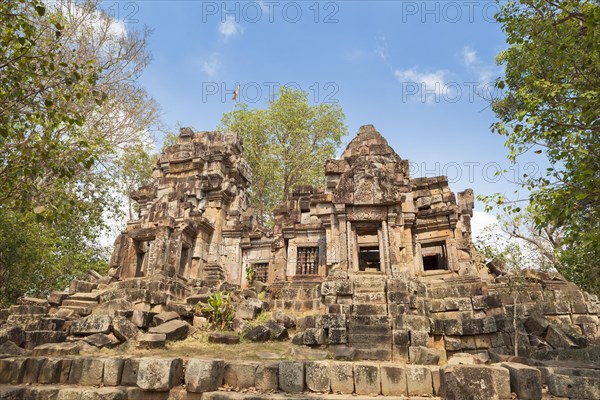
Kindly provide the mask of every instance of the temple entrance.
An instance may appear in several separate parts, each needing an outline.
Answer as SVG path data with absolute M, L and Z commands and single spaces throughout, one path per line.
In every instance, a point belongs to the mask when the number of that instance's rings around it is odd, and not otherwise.
M 380 223 L 368 222 L 370 223 L 357 223 L 355 227 L 358 256 L 358 264 L 360 272 L 381 272 L 380 234 Z
M 425 272 L 430 271 L 443 270 L 447 270 L 448 267 L 446 246 L 445 242 L 435 242 L 433 243 L 425 243 L 421 244 L 421 251 L 422 255 L 423 269 Z

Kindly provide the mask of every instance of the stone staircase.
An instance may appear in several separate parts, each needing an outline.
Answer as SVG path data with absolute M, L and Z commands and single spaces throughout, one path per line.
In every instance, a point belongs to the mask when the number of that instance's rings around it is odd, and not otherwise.
M 206 264 L 203 268 L 202 278 L 206 286 L 213 287 L 217 287 L 220 283 L 225 281 L 225 274 L 222 266 L 218 264 Z
M 351 312 L 348 318 L 348 345 L 356 349 L 356 355 L 357 359 L 388 360 L 392 359 L 392 332 L 391 319 L 388 315 L 388 311 L 386 291 L 386 276 L 357 276 L 352 278 L 354 290 L 352 298 Z

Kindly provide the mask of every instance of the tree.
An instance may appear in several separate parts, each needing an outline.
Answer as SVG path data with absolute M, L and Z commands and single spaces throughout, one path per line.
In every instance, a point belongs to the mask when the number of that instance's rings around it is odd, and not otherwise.
M 240 103 L 232 112 L 224 114 L 219 129 L 238 133 L 243 140 L 244 155 L 252 170 L 251 200 L 259 218 L 265 224 L 271 220 L 272 212 L 276 207 L 287 199 L 290 191 L 297 185 L 309 185 L 320 186 L 324 184 L 324 165 L 327 160 L 333 158 L 341 143 L 341 139 L 348 131 L 344 123 L 345 117 L 339 105 L 327 104 L 309 105 L 308 100 L 308 93 L 282 87 L 274 99 L 269 102 L 267 109 L 249 110 L 246 103 Z
M 499 121 L 492 126 L 494 131 L 507 137 L 506 143 L 511 161 L 515 162 L 526 153 L 544 154 L 550 166 L 542 176 L 522 176 L 521 185 L 530 191 L 530 202 L 536 229 L 560 229 L 563 237 L 561 245 L 556 247 L 556 268 L 564 275 L 590 291 L 600 292 L 600 282 L 591 276 L 598 276 L 599 269 L 597 261 L 600 255 L 600 113 L 600 3 L 596 0 L 522 0 L 506 2 L 496 17 L 507 36 L 508 49 L 499 54 L 497 61 L 505 67 L 505 77 L 497 81 L 497 88 L 505 91 L 503 96 L 491 103 Z M 506 205 L 510 202 L 502 196 L 496 196 L 496 203 Z M 515 203 L 506 207 L 508 212 L 520 210 Z
M 0 303 L 11 303 L 24 294 L 43 294 L 55 288 L 64 289 L 66 282 L 89 268 L 102 269 L 106 267 L 106 250 L 95 244 L 107 226 L 107 216 L 117 212 L 119 199 L 115 195 L 121 173 L 119 159 L 148 136 L 148 130 L 156 120 L 156 106 L 135 81 L 149 60 L 145 47 L 146 33 L 125 32 L 114 29 L 116 21 L 97 8 L 97 2 L 63 1 L 48 3 L 37 0 L 0 1 L 0 238 L 0 272 L 3 283 L 0 287 Z

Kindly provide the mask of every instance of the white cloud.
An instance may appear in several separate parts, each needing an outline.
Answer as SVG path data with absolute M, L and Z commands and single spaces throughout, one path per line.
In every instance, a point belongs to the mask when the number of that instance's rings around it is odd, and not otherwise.
M 499 227 L 497 218 L 495 216 L 485 212 L 474 210 L 473 215 L 471 222 L 472 237 L 474 242 L 485 239 L 485 233 L 491 229 L 495 232 L 500 233 L 501 231 Z
M 476 51 L 469 46 L 465 46 L 463 49 L 463 55 L 464 63 L 468 66 L 472 65 L 478 62 L 477 53 Z
M 213 54 L 207 59 L 200 61 L 202 71 L 211 78 L 216 76 L 220 68 L 221 64 L 219 56 L 217 54 Z
M 439 99 L 446 96 L 450 97 L 454 95 L 455 88 L 447 85 L 445 80 L 447 72 L 443 70 L 439 70 L 432 72 L 421 72 L 415 67 L 406 70 L 396 69 L 394 75 L 403 86 L 405 90 L 410 87 L 416 94 L 420 95 L 421 101 L 430 104 L 439 101 Z
M 225 20 L 219 24 L 219 30 L 220 34 L 224 36 L 225 40 L 239 33 L 240 35 L 243 31 L 243 27 L 237 22 L 236 23 L 235 17 L 231 15 L 227 15 Z
M 125 24 L 122 20 L 114 19 L 116 20 L 113 20 L 109 28 L 109 33 L 113 35 L 115 37 L 119 38 L 123 37 L 127 35 L 127 32 Z
M 385 61 L 388 59 L 389 54 L 387 50 L 387 48 L 386 39 L 384 35 L 382 35 L 379 40 L 379 44 L 377 46 L 375 50 L 375 52 L 379 58 Z

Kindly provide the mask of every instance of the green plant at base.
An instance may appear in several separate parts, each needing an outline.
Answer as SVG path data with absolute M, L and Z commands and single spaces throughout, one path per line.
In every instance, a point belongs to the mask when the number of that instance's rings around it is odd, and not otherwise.
M 248 285 L 252 285 L 254 282 L 256 278 L 256 271 L 253 266 L 249 266 L 245 268 L 246 276 L 246 280 L 248 284 Z
M 229 293 L 225 292 L 215 292 L 209 297 L 207 306 L 201 308 L 201 312 L 205 315 L 208 320 L 215 328 L 223 330 L 230 329 L 233 320 L 234 312 Z

